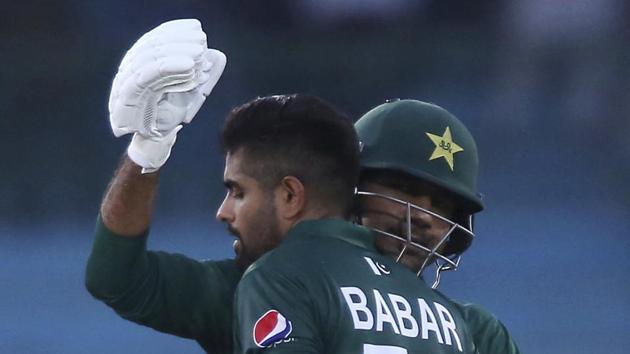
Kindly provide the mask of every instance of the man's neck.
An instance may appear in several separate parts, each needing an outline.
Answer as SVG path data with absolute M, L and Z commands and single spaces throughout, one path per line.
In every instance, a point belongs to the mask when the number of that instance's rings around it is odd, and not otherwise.
M 328 219 L 332 218 L 341 219 L 348 219 L 341 212 L 337 210 L 333 210 L 322 208 L 311 208 L 306 210 L 297 217 L 291 220 L 287 220 L 287 224 L 283 225 L 282 231 L 283 229 L 285 235 L 289 230 L 302 221 L 313 220 Z

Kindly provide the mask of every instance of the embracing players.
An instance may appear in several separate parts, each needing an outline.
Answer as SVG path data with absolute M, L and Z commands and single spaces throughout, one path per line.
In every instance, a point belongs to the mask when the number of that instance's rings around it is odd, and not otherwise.
M 88 264 L 86 279 L 89 291 L 125 318 L 168 333 L 197 340 L 208 352 L 231 352 L 234 291 L 245 267 L 273 248 L 244 278 L 239 291 L 237 347 L 244 350 L 268 347 L 282 352 L 296 349 L 365 352 L 402 348 L 412 352 L 425 348 L 445 352 L 467 351 L 509 353 L 519 352 L 500 322 L 479 307 L 458 305 L 415 278 L 415 274 L 436 260 L 445 268 L 453 267 L 472 239 L 469 216 L 482 208 L 480 202 L 475 204 L 476 152 L 454 124 L 459 122 L 440 108 L 411 100 L 405 120 L 377 112 L 405 110 L 406 101 L 382 108 L 356 123 L 363 146 L 361 177 L 362 195 L 357 213 L 359 219 L 378 233 L 345 222 L 352 180 L 358 166 L 352 163 L 347 124 L 326 102 L 307 96 L 274 96 L 252 101 L 232 111 L 223 132 L 234 131 L 235 145 L 224 138 L 226 157 L 225 182 L 229 192 L 217 216 L 238 235 L 237 260 L 199 262 L 183 256 L 145 250 L 160 166 L 166 162 L 181 126 L 190 122 L 222 73 L 226 59 L 220 52 L 207 48 L 206 37 L 197 20 L 182 20 L 165 23 L 139 39 L 122 61 L 110 98 L 110 118 L 115 135 L 130 133 L 135 135 L 102 203 L 93 251 Z M 267 127 L 274 127 L 262 144 L 256 130 L 246 129 L 265 113 L 269 115 Z M 407 145 L 411 140 L 391 134 L 388 129 L 414 134 L 421 146 Z M 304 137 L 303 145 L 282 145 L 286 134 Z M 309 119 L 319 128 L 295 126 L 286 131 L 296 119 Z M 340 331 L 333 333 L 321 327 L 336 324 Z M 303 306 L 286 308 L 292 301 L 309 302 Z M 241 120 L 242 126 L 229 128 L 230 122 Z M 302 288 L 299 278 L 314 280 Z M 297 296 L 284 303 L 290 289 Z M 347 333 L 353 333 L 351 342 L 341 341 Z M 334 146 L 347 146 L 340 156 Z M 382 155 L 367 155 L 371 151 L 382 151 Z M 271 150 L 270 157 L 257 153 Z M 417 156 L 418 165 L 413 165 L 412 156 Z

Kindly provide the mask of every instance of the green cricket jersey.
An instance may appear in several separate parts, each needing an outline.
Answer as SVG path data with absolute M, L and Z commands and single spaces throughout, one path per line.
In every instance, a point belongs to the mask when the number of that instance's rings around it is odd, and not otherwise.
M 374 247 L 374 234 L 367 229 L 339 220 L 304 221 L 295 226 L 278 247 L 261 258 L 248 269 L 238 286 L 236 295 L 235 348 L 237 353 L 275 352 L 284 353 L 402 354 L 407 353 L 476 353 L 472 336 L 474 332 L 466 323 L 460 307 L 445 296 L 429 287 L 412 272 L 389 257 L 377 253 Z
M 99 217 L 92 253 L 89 259 L 86 272 L 86 285 L 92 295 L 114 309 L 121 317 L 160 331 L 195 340 L 209 353 L 232 353 L 232 308 L 235 289 L 242 273 L 233 260 L 215 261 L 197 261 L 181 255 L 147 251 L 146 246 L 147 235 L 137 238 L 131 238 L 119 236 L 106 229 Z
M 96 235 L 86 271 L 86 286 L 95 297 L 114 309 L 121 317 L 166 333 L 196 340 L 209 353 L 232 353 L 232 326 L 234 293 L 241 274 L 233 260 L 213 261 L 197 261 L 181 255 L 146 251 L 147 234 L 137 238 L 123 237 L 110 232 L 98 218 Z M 458 305 L 479 348 L 479 353 L 518 354 L 508 333 L 498 320 L 478 306 L 468 305 Z M 372 237 L 359 227 L 360 232 L 356 232 L 356 241 L 350 237 L 329 240 L 334 243 L 371 250 Z M 374 267 L 393 267 L 389 262 L 370 253 Z M 293 243 L 294 234 L 304 228 L 301 223 L 287 240 L 287 244 Z M 323 261 L 319 259 L 304 270 L 306 274 Z M 368 298 L 368 307 L 374 302 L 373 294 L 363 292 Z M 332 312 L 332 308 L 316 316 L 322 318 Z M 357 314 L 360 321 L 364 317 L 358 304 Z M 391 328 L 389 322 L 382 322 L 383 330 Z M 336 312 L 348 311 L 348 305 L 343 305 Z M 414 275 L 409 283 L 422 283 Z M 440 321 L 439 314 L 433 313 L 436 321 Z M 437 336 L 432 330 L 427 330 L 430 336 Z M 331 223 L 345 226 L 340 220 Z M 270 282 L 260 289 L 269 289 Z M 352 288 L 347 291 L 352 300 Z M 302 279 L 298 268 L 294 271 Z
M 476 353 L 483 354 L 500 354 L 504 353 L 509 354 L 520 354 L 520 350 L 504 325 L 492 314 L 478 305 L 474 304 L 457 302 L 457 304 L 464 317 L 466 324 L 471 330 L 476 349 Z

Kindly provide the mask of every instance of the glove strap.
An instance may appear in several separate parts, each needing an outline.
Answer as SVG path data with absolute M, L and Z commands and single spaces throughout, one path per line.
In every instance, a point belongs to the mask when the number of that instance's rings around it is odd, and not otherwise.
M 133 162 L 142 167 L 142 174 L 153 173 L 163 166 L 170 156 L 172 147 L 176 143 L 177 132 L 183 127 L 180 125 L 165 135 L 160 137 L 145 137 L 137 133 L 135 133 L 129 146 L 128 145 L 127 153 L 129 157 Z

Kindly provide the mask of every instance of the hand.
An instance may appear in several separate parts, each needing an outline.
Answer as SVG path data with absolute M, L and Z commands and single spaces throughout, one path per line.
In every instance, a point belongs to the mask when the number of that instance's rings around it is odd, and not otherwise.
M 122 61 L 113 83 L 109 101 L 110 121 L 114 133 L 117 137 L 134 132 L 134 137 L 128 151 L 130 158 L 145 169 L 142 173 L 156 171 L 167 159 L 181 124 L 190 122 L 194 117 L 220 77 L 226 64 L 226 57 L 221 51 L 206 48 L 206 36 L 199 21 L 191 19 L 166 22 L 145 34 L 129 49 Z
M 179 125 L 172 130 L 172 131 L 161 137 L 145 137 L 137 133 L 135 133 L 127 150 L 127 154 L 132 161 L 138 165 L 143 167 L 142 174 L 155 172 L 167 161 L 170 156 L 171 150 L 176 141 L 177 134 L 183 125 Z

